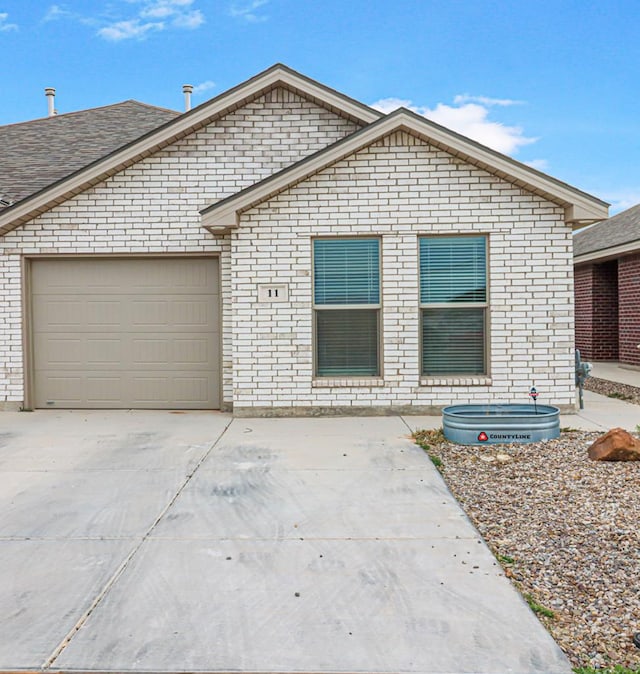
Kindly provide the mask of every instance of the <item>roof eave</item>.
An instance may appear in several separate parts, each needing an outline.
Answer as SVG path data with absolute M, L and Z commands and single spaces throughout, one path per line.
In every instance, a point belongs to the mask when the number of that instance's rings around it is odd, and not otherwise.
M 577 255 L 574 255 L 574 264 L 577 265 L 589 262 L 602 261 L 602 262 L 623 256 L 640 252 L 640 240 L 636 240 L 624 244 Z
M 206 229 L 214 236 L 225 235 L 238 228 L 239 224 L 239 216 L 235 210 L 228 210 L 223 213 L 216 213 L 216 217 L 207 220 L 203 217 L 201 224 Z
M 283 86 L 311 98 L 340 113 L 361 123 L 368 124 L 380 118 L 381 113 L 310 79 L 282 65 L 278 64 L 152 131 L 106 156 L 0 212 L 0 236 L 5 234 L 62 202 L 183 137 L 198 130 L 218 117 L 244 104 L 276 86 Z
M 583 203 L 576 203 L 565 207 L 565 220 L 567 224 L 571 225 L 574 230 L 600 221 L 607 217 L 608 213 L 608 205 L 600 204 L 590 204 L 581 200 Z
M 418 136 L 427 142 L 465 161 L 473 164 L 563 207 L 567 224 L 575 228 L 604 219 L 608 214 L 608 204 L 601 200 L 440 126 L 405 109 L 400 109 L 305 159 L 231 196 L 201 210 L 202 223 L 205 228 L 215 227 L 219 217 L 221 222 L 227 220 L 233 211 L 237 215 L 312 175 L 327 166 L 363 148 L 390 133 L 403 130 Z

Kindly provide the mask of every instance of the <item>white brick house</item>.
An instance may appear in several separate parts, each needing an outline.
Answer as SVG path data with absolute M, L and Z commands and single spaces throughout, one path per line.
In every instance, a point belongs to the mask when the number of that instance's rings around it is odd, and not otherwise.
M 455 402 L 523 402 L 533 379 L 545 402 L 568 408 L 574 405 L 573 342 L 572 227 L 607 217 L 605 203 L 403 109 L 386 116 L 278 65 L 0 212 L 0 407 L 123 407 L 233 409 L 236 414 L 308 414 L 352 412 L 430 411 Z

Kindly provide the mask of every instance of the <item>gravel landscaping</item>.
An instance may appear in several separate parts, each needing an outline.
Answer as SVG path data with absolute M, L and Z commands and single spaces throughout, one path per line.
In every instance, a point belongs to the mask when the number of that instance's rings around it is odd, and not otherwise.
M 584 389 L 606 396 L 623 400 L 632 403 L 640 405 L 640 388 L 625 384 L 593 377 L 590 377 L 585 380 Z
M 503 565 L 506 574 L 525 597 L 575 666 L 608 667 L 618 665 L 640 669 L 640 650 L 632 643 L 633 635 L 640 631 L 640 462 L 595 462 L 588 459 L 586 449 L 602 432 L 563 432 L 559 439 L 529 444 L 515 444 L 474 447 L 454 445 L 443 440 L 440 432 L 424 431 L 416 434 L 416 440 L 427 449 L 442 473 L 451 490 Z

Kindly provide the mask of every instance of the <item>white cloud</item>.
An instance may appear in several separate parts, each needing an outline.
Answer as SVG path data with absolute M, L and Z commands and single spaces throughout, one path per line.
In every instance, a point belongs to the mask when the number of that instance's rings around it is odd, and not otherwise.
M 532 160 L 523 162 L 524 164 L 540 171 L 546 171 L 549 165 L 547 159 L 534 159 Z
M 610 215 L 620 212 L 637 205 L 640 204 L 640 187 L 616 191 L 605 192 L 601 198 L 611 203 Z
M 485 106 L 505 106 L 522 105 L 523 101 L 511 99 L 500 99 L 482 96 L 474 96 L 467 94 L 462 94 L 454 96 L 454 104 L 474 103 L 478 103 Z
M 119 41 L 133 38 L 142 39 L 151 31 L 163 30 L 165 25 L 161 22 L 153 22 L 141 23 L 139 19 L 132 19 L 134 20 L 121 21 L 105 26 L 98 30 L 98 35 L 110 41 Z
M 203 14 L 200 10 L 196 10 L 183 14 L 179 14 L 172 20 L 172 25 L 178 28 L 190 29 L 194 29 L 205 23 L 205 18 Z
M 371 107 L 385 114 L 388 114 L 399 108 L 403 107 L 418 112 L 418 108 L 412 104 L 410 100 L 391 97 L 389 98 L 381 99 L 372 104 Z
M 196 0 L 124 0 L 130 9 L 118 20 L 103 24 L 98 31 L 98 35 L 108 40 L 116 42 L 129 39 L 144 39 L 151 33 L 167 30 L 171 28 L 193 30 L 205 23 L 205 17 L 202 11 L 193 7 Z M 57 8 L 53 14 L 64 14 L 64 10 Z M 132 17 L 133 6 L 135 12 Z
M 156 18 L 160 19 L 170 17 L 184 13 L 185 9 L 189 7 L 193 4 L 193 0 L 143 0 L 143 7 L 138 14 L 142 18 Z
M 66 5 L 62 5 L 52 4 L 43 17 L 41 22 L 50 22 L 60 20 L 70 20 L 78 22 L 85 25 L 95 27 L 101 24 L 100 20 L 96 17 L 86 16 L 73 11 L 69 10 Z
M 215 88 L 215 82 L 211 81 L 210 79 L 199 84 L 194 86 L 193 91 L 193 95 L 198 95 L 205 92 Z
M 267 16 L 259 14 L 255 11 L 267 4 L 270 0 L 250 0 L 249 2 L 232 4 L 229 10 L 230 15 L 236 18 L 244 20 L 250 23 L 259 23 L 267 20 Z
M 71 16 L 72 13 L 66 9 L 58 5 L 55 4 L 50 6 L 43 18 L 43 22 L 52 21 L 66 17 Z
M 464 95 L 458 104 L 450 105 L 439 103 L 433 108 L 413 104 L 410 100 L 394 98 L 381 99 L 371 106 L 384 113 L 388 113 L 400 107 L 405 107 L 439 124 L 477 141 L 493 149 L 506 154 L 515 154 L 521 147 L 534 143 L 538 139 L 525 136 L 522 128 L 518 126 L 509 126 L 489 119 L 489 103 L 481 104 L 473 102 L 463 102 L 468 95 Z M 503 102 L 494 105 L 506 105 L 505 101 L 511 99 L 488 99 L 484 97 L 473 97 L 487 101 L 496 100 Z
M 9 13 L 0 13 L 0 32 L 8 32 L 14 30 L 18 30 L 18 25 L 14 23 L 9 23 L 8 21 Z
M 165 5 L 154 5 L 140 11 L 140 17 L 144 18 L 155 19 L 163 19 L 169 17 L 175 13 L 175 8 Z

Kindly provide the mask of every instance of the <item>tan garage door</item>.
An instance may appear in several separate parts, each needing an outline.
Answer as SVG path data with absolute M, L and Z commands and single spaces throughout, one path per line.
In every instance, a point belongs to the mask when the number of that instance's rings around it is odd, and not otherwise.
M 214 259 L 175 258 L 155 259 L 112 259 L 38 260 L 32 262 L 32 322 L 34 403 L 38 408 L 113 408 L 214 409 L 219 407 L 219 353 L 220 347 L 218 262 Z

